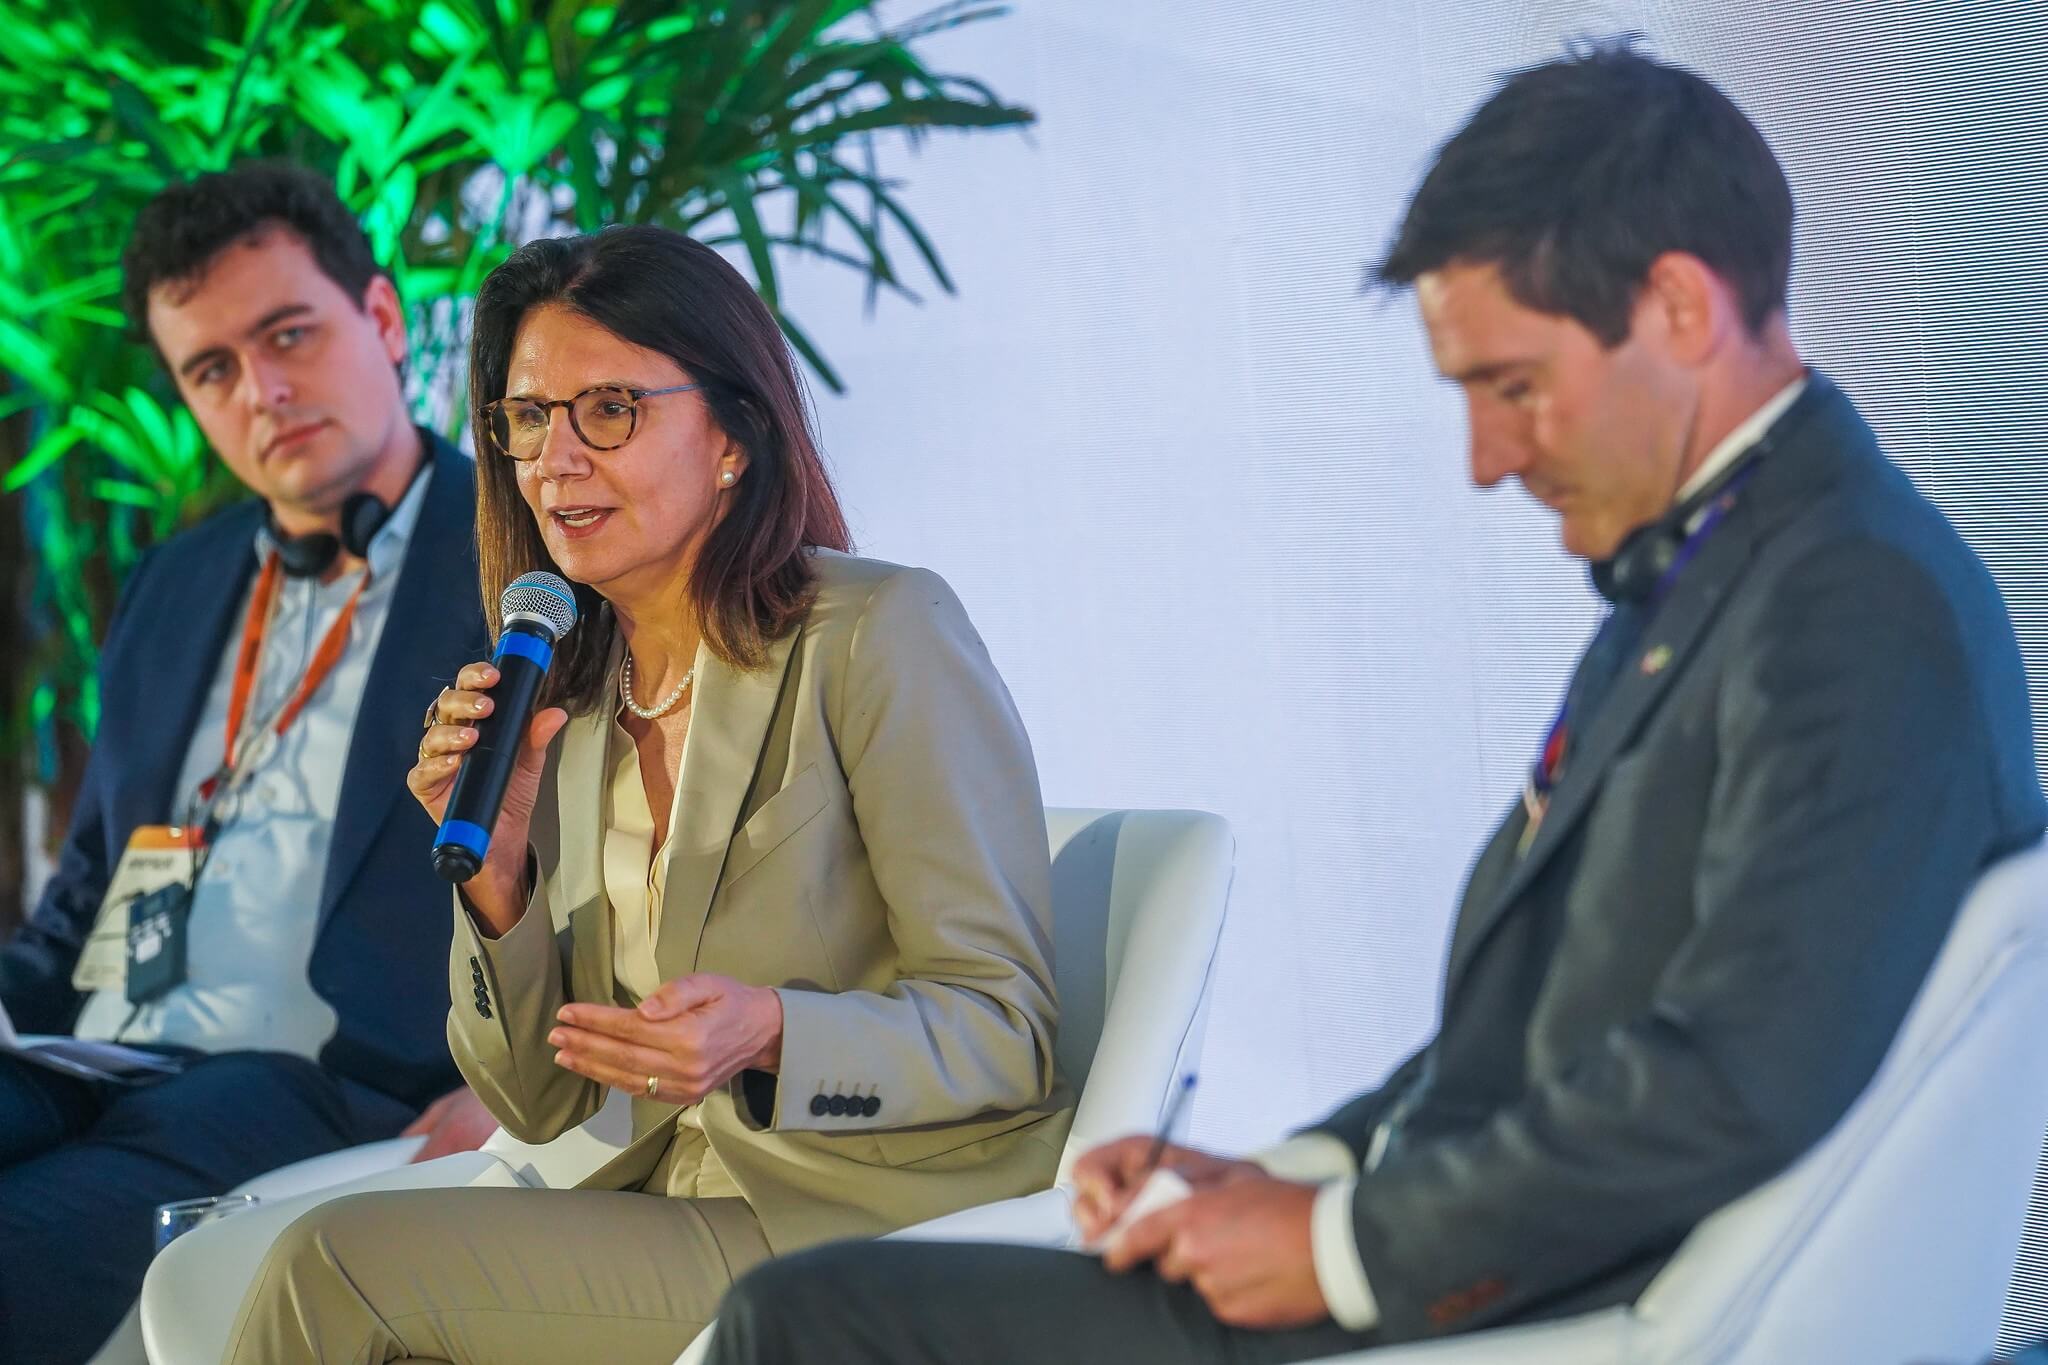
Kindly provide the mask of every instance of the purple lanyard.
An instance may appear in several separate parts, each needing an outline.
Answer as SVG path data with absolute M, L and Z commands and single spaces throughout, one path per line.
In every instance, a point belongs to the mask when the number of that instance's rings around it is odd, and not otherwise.
M 1663 570 L 1642 606 L 1646 613 L 1653 614 L 1675 584 L 1678 577 L 1734 506 L 1737 492 L 1757 467 L 1758 461 L 1748 458 L 1706 507 L 1686 533 L 1670 564 Z M 1524 793 L 1524 804 L 1530 815 L 1524 843 L 1540 819 L 1568 748 L 1569 691 L 1547 734 Z

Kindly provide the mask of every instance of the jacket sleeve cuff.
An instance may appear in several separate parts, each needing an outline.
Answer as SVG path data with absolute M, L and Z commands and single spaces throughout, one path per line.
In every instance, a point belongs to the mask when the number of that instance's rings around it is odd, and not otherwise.
M 1356 1176 L 1358 1169 L 1357 1161 L 1349 1146 L 1333 1134 L 1311 1130 L 1296 1134 L 1275 1146 L 1251 1155 L 1250 1160 L 1276 1179 L 1319 1185 Z
M 1322 1184 L 1315 1198 L 1311 1226 L 1314 1267 L 1318 1285 L 1333 1319 L 1344 1328 L 1358 1333 L 1379 1325 L 1380 1313 L 1358 1250 L 1351 1206 L 1358 1182 L 1354 1175 Z
M 777 987 L 784 1011 L 779 1072 L 774 1077 L 748 1081 L 749 1072 L 734 1079 L 734 1099 L 745 1127 L 779 1132 L 877 1130 L 905 1125 L 898 1111 L 907 1103 L 900 1087 L 888 1085 L 877 1059 L 886 1055 L 856 1028 L 850 1028 L 845 996 Z
M 508 977 L 516 987 L 542 979 L 547 972 L 560 972 L 555 956 L 555 933 L 543 884 L 533 877 L 529 850 L 529 884 L 532 888 L 523 916 L 502 935 L 489 938 L 459 885 L 452 888 L 455 928 L 451 949 L 451 998 L 460 1014 L 465 995 L 474 1016 L 488 1021 L 496 1017 L 500 1028 L 509 1027 L 505 1012 L 522 1004 L 515 988 L 509 1001 L 503 983 Z

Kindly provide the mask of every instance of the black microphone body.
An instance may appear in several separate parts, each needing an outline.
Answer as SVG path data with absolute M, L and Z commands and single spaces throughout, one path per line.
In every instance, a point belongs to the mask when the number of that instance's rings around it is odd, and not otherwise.
M 522 620 L 506 626 L 492 661 L 501 677 L 489 692 L 494 704 L 491 713 L 471 722 L 479 738 L 465 754 L 444 812 L 444 819 L 433 853 L 434 870 L 451 882 L 465 882 L 479 872 L 511 777 L 517 765 L 521 743 L 534 711 L 534 704 L 546 674 L 552 643 L 543 627 Z
M 573 593 L 564 579 L 537 571 L 517 578 L 501 598 L 502 629 L 491 661 L 501 675 L 490 693 L 494 703 L 491 713 L 472 722 L 479 738 L 464 756 L 447 803 L 431 857 L 435 872 L 452 883 L 467 882 L 482 869 L 496 821 L 558 639 L 574 626 L 578 614 Z

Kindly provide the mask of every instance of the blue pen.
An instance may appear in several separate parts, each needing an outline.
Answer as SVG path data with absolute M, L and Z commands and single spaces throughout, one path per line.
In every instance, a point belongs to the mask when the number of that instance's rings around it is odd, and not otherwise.
M 1156 1169 L 1184 1105 L 1195 1085 L 1197 1078 L 1194 1072 L 1183 1074 L 1179 1087 L 1170 1098 L 1159 1128 L 1145 1162 L 1144 1174 L 1147 1178 Z

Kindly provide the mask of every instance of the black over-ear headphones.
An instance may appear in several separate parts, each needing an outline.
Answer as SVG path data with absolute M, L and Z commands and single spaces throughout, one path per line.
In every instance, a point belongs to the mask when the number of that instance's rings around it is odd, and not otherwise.
M 270 529 L 277 542 L 280 565 L 287 576 L 296 578 L 319 577 L 330 568 L 344 548 L 355 557 L 365 557 L 370 543 L 391 515 L 391 510 L 373 492 L 359 491 L 347 497 L 340 510 L 340 536 L 323 531 L 288 537 L 282 534 L 273 515 L 270 521 Z
M 1596 591 L 1611 603 L 1647 601 L 1682 549 L 1685 539 L 1684 525 L 1692 509 L 1689 505 L 1671 510 L 1658 520 L 1637 528 L 1628 534 L 1611 559 L 1591 566 L 1591 576 Z
M 1591 576 L 1596 591 L 1610 603 L 1648 603 L 1693 536 L 1700 511 L 1741 479 L 1766 451 L 1770 443 L 1767 435 L 1701 490 L 1670 509 L 1665 515 L 1630 532 L 1610 560 L 1592 565 Z
M 281 568 L 287 576 L 296 578 L 319 577 L 331 567 L 343 549 L 356 558 L 366 558 L 369 545 L 394 511 L 373 493 L 364 490 L 351 494 L 342 504 L 339 519 L 340 536 L 321 531 L 290 537 L 284 535 L 272 512 L 267 523 L 277 546 Z M 431 464 L 432 444 L 422 432 L 420 463 L 407 490 Z

